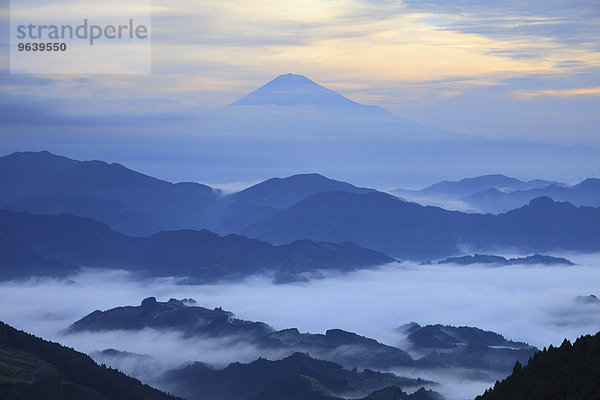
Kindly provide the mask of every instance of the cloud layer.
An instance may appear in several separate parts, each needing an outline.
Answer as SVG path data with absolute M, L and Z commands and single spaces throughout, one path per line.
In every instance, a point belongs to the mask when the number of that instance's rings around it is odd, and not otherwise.
M 173 298 L 193 297 L 201 305 L 209 308 L 220 307 L 233 311 L 239 318 L 268 322 L 278 329 L 294 327 L 316 333 L 332 328 L 346 329 L 393 344 L 392 329 L 410 321 L 426 324 L 436 323 L 474 326 L 499 332 L 511 339 L 525 341 L 538 347 L 561 343 L 564 338 L 574 339 L 579 335 L 600 330 L 600 322 L 588 317 L 594 305 L 581 305 L 571 302 L 575 296 L 598 293 L 595 283 L 600 275 L 600 264 L 596 256 L 576 256 L 570 258 L 580 265 L 572 267 L 517 266 L 494 268 L 479 266 L 420 266 L 408 264 L 394 264 L 375 270 L 364 270 L 342 276 L 333 275 L 306 283 L 275 285 L 266 277 L 254 277 L 242 282 L 200 286 L 181 285 L 172 278 L 138 281 L 124 272 L 89 270 L 65 280 L 38 279 L 0 284 L 1 320 L 49 338 L 60 338 L 60 331 L 76 320 L 97 309 L 103 310 L 124 305 L 137 305 L 145 297 L 154 296 L 163 301 Z
M 189 361 L 198 360 L 222 367 L 233 361 L 248 362 L 260 356 L 278 358 L 281 354 L 265 354 L 252 347 L 227 339 L 184 339 L 179 334 L 153 331 L 90 333 L 63 335 L 62 330 L 75 321 L 97 309 L 104 310 L 123 305 L 138 305 L 144 297 L 155 296 L 162 302 L 172 298 L 194 298 L 200 305 L 211 308 L 220 306 L 235 313 L 238 318 L 267 322 L 277 329 L 296 327 L 302 332 L 322 333 L 331 328 L 339 328 L 377 339 L 386 344 L 402 347 L 404 337 L 392 330 L 410 321 L 426 324 L 468 325 L 499 332 L 509 339 L 527 342 L 540 348 L 600 330 L 600 305 L 574 302 L 575 296 L 597 294 L 597 283 L 600 278 L 600 255 L 567 255 L 578 266 L 570 267 L 517 266 L 497 268 L 481 266 L 423 266 L 408 264 L 394 264 L 373 270 L 357 272 L 341 276 L 331 275 L 305 283 L 273 285 L 268 278 L 259 276 L 237 283 L 224 283 L 204 286 L 182 285 L 172 278 L 139 281 L 125 272 L 88 270 L 65 279 L 35 279 L 0 283 L 0 319 L 16 327 L 62 343 L 88 353 L 109 348 L 152 356 L 153 360 L 142 364 L 130 358 L 111 363 L 133 374 L 140 374 L 149 383 L 162 371 Z M 426 376 L 420 371 L 398 371 L 405 374 L 433 378 L 443 382 L 446 393 L 468 396 L 482 391 L 490 382 L 466 381 L 444 371 L 435 371 Z

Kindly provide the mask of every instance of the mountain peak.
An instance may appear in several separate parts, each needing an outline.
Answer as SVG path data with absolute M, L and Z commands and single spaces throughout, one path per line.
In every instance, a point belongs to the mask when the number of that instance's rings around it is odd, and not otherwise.
M 343 96 L 323 86 L 316 83 L 302 75 L 288 73 L 277 77 L 261 87 L 231 104 L 231 105 L 236 106 L 270 105 L 286 106 L 305 105 L 324 107 L 339 106 L 365 106 L 350 100 Z
M 533 199 L 529 202 L 529 206 L 536 207 L 547 207 L 555 204 L 554 200 L 548 196 L 542 196 L 537 198 Z
M 274 84 L 277 83 L 283 83 L 287 85 L 291 84 L 298 85 L 319 85 L 305 77 L 306 76 L 290 73 L 286 74 L 283 74 L 272 80 L 270 83 Z

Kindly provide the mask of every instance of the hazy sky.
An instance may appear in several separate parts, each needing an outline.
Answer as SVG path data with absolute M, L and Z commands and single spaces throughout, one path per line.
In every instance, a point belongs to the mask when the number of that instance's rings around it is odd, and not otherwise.
M 0 75 L 0 140 L 11 143 L 6 148 L 30 148 L 32 141 L 19 141 L 14 132 L 24 136 L 30 133 L 29 123 L 36 121 L 47 127 L 59 127 L 67 123 L 60 118 L 87 118 L 80 131 L 101 130 L 106 121 L 124 117 L 128 122 L 127 133 L 134 132 L 147 115 L 164 115 L 165 119 L 193 115 L 199 107 L 226 105 L 282 73 L 291 72 L 304 75 L 356 101 L 381 106 L 407 119 L 450 131 L 500 138 L 519 138 L 571 145 L 584 144 L 600 148 L 600 2 L 592 0 L 534 2 L 530 1 L 476 2 L 463 0 L 405 1 L 379 0 L 284 0 L 176 1 L 154 0 L 152 4 L 152 75 Z M 44 11 L 58 14 L 76 0 L 62 0 Z M 8 7 L 3 7 L 2 30 L 8 31 Z M 6 72 L 8 61 L 5 50 L 1 57 Z M 0 44 L 6 51 L 8 44 L 5 33 Z M 99 138 L 97 146 L 107 145 Z

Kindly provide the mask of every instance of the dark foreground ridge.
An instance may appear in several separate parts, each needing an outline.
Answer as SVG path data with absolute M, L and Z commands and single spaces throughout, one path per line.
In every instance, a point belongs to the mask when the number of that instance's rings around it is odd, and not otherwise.
M 566 339 L 558 349 L 552 346 L 535 354 L 524 368 L 520 363 L 515 364 L 512 375 L 501 382 L 497 382 L 494 387 L 475 399 L 478 400 L 544 400 L 553 399 L 596 400 L 600 399 L 600 332 L 593 336 L 588 335 L 580 337 L 573 345 Z
M 120 400 L 124 399 L 139 400 L 178 400 L 175 396 L 168 395 L 125 375 L 117 370 L 96 364 L 89 356 L 58 344 L 41 339 L 0 322 L 0 399 L 39 400 Z

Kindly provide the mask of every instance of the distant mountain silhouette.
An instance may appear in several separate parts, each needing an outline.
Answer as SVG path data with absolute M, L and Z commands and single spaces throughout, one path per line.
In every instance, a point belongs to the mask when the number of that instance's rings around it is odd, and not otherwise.
M 443 181 L 419 190 L 396 189 L 391 192 L 410 199 L 413 197 L 431 197 L 441 199 L 459 199 L 480 192 L 492 189 L 511 191 L 520 190 L 525 190 L 544 187 L 555 182 L 540 180 L 534 180 L 526 182 L 500 174 L 487 175 L 471 178 L 466 178 L 459 181 Z
M 549 197 L 557 201 L 566 201 L 577 206 L 587 206 L 600 207 L 600 179 L 589 178 L 576 185 L 570 186 L 554 184 L 539 188 L 524 190 L 520 190 L 509 192 L 503 192 L 496 189 L 490 189 L 472 194 L 472 195 L 460 199 L 476 209 L 486 212 L 499 213 L 508 211 L 523 206 L 533 199 L 544 196 Z
M 106 224 L 113 229 L 125 234 L 134 236 L 150 234 L 161 230 L 160 222 L 153 218 L 115 200 L 102 200 L 95 197 L 85 195 L 71 196 L 59 193 L 37 193 L 8 202 L 3 208 L 12 211 L 25 211 L 40 215 L 59 215 L 64 213 L 93 218 Z
M 502 213 L 524 206 L 534 199 L 545 196 L 549 197 L 556 201 L 565 201 L 577 206 L 585 206 L 600 207 L 600 179 L 590 178 L 572 186 L 543 180 L 533 180 L 525 182 L 517 179 L 498 174 L 469 178 L 454 182 L 444 181 L 420 190 L 413 190 L 397 189 L 389 192 L 404 198 L 423 204 L 441 206 L 482 213 Z
M 438 367 L 445 368 L 452 368 L 457 367 L 478 370 L 490 371 L 498 376 L 506 376 L 511 370 L 516 360 L 523 362 L 536 352 L 536 348 L 525 343 L 508 340 L 499 334 L 472 327 L 459 327 L 439 325 L 428 325 L 423 327 L 414 323 L 397 329 L 407 335 L 407 340 L 410 345 L 410 350 L 426 355 L 415 363 L 424 368 Z
M 299 201 L 311 195 L 322 192 L 336 191 L 340 191 L 352 193 L 365 193 L 375 191 L 372 189 L 364 188 L 360 188 L 345 182 L 342 182 L 327 178 L 318 174 L 302 174 L 284 178 L 272 178 L 229 196 L 237 201 L 249 203 L 257 203 L 261 205 L 283 209 L 287 208 Z
M 0 176 L 7 185 L 0 187 L 0 198 L 10 199 L 5 208 L 43 214 L 59 214 L 63 212 L 96 219 L 127 235 L 138 236 L 159 235 L 145 242 L 168 242 L 183 251 L 181 256 L 172 255 L 189 267 L 191 258 L 200 256 L 187 249 L 182 249 L 177 239 L 181 234 L 184 242 L 196 233 L 158 234 L 165 230 L 209 228 L 222 234 L 239 233 L 280 244 L 305 239 L 338 243 L 348 241 L 402 258 L 424 260 L 456 255 L 460 247 L 467 246 L 476 251 L 494 252 L 501 248 L 514 247 L 525 252 L 542 253 L 557 249 L 580 251 L 597 251 L 600 246 L 594 238 L 598 236 L 598 209 L 555 202 L 546 197 L 531 200 L 528 205 L 497 216 L 460 213 L 406 202 L 387 194 L 330 179 L 317 174 L 306 174 L 268 180 L 240 192 L 225 196 L 207 186 L 191 183 L 174 184 L 143 175 L 117 164 L 109 164 L 98 161 L 81 162 L 43 153 L 17 153 L 0 159 Z M 475 190 L 487 185 L 537 186 L 539 181 L 523 182 L 500 175 L 493 175 L 456 182 L 441 183 L 430 188 L 458 194 L 465 190 Z M 43 262 L 39 258 L 57 261 L 57 257 L 47 257 L 23 243 L 0 239 L 0 244 L 9 253 L 30 261 L 30 269 Z M 297 250 L 302 247 L 300 258 L 323 256 L 324 247 L 312 247 L 305 243 L 293 247 Z M 594 193 L 598 180 L 588 180 L 571 189 Z M 11 177 L 12 168 L 19 170 L 24 183 Z M 219 265 L 216 270 L 225 275 L 231 266 Z M 295 278 L 282 271 L 278 279 L 284 281 Z M 105 258 L 101 261 L 123 261 L 124 249 L 118 258 Z M 127 261 L 146 262 L 137 255 L 130 255 Z M 66 262 L 78 262 L 75 256 L 62 258 Z M 35 177 L 36 170 L 46 178 L 42 181 Z M 10 262 L 10 255 L 3 254 L 3 258 Z M 150 263 L 156 263 L 153 257 L 147 257 Z M 353 266 L 365 262 L 356 260 Z M 160 262 L 168 262 L 165 256 Z
M 427 384 L 427 381 L 398 377 L 394 374 L 377 372 L 366 370 L 362 372 L 348 370 L 337 364 L 312 358 L 307 354 L 295 353 L 281 360 L 271 361 L 262 358 L 248 364 L 234 363 L 221 370 L 208 369 L 204 364 L 194 364 L 167 372 L 163 378 L 166 387 L 171 391 L 190 400 L 205 399 L 209 393 L 212 400 L 244 400 L 250 398 L 265 400 L 280 399 L 281 395 L 274 398 L 275 388 L 280 388 L 294 396 L 293 388 L 299 390 L 298 395 L 304 395 L 309 397 L 289 397 L 311 400 L 321 399 L 334 395 L 334 399 L 339 399 L 339 393 L 371 392 L 386 386 L 395 385 L 401 387 Z M 381 397 L 382 400 L 394 400 L 398 397 Z M 435 396 L 427 399 L 437 399 Z
M 538 352 L 526 363 L 516 363 L 510 376 L 501 382 L 496 382 L 493 388 L 487 390 L 483 395 L 476 397 L 476 400 L 534 400 L 557 399 L 600 399 L 600 332 L 592 336 L 588 335 L 580 337 L 572 344 L 565 339 L 560 347 L 550 347 Z
M 153 178 L 131 170 L 119 164 L 110 164 L 100 161 L 75 161 L 46 152 L 37 153 L 16 153 L 0 158 L 0 175 L 2 182 L 0 186 L 0 207 L 7 204 L 9 209 L 28 211 L 64 211 L 102 220 L 107 223 L 115 223 L 114 228 L 121 228 L 126 232 L 132 234 L 147 235 L 162 230 L 201 227 L 209 225 L 219 193 L 208 186 L 194 183 L 181 183 L 175 184 Z M 119 216 L 124 217 L 119 224 L 115 222 Z
M 34 249 L 29 249 L 24 246 L 28 245 L 21 245 L 0 235 L 0 279 L 4 281 L 19 278 L 44 275 L 64 276 L 76 269 L 76 265 L 60 260 L 52 259 L 48 259 L 36 253 Z
M 270 216 L 291 206 L 303 199 L 316 193 L 332 191 L 342 191 L 352 193 L 366 193 L 374 190 L 365 188 L 360 188 L 345 182 L 341 182 L 324 177 L 318 174 L 304 174 L 283 178 L 273 178 L 236 193 L 226 196 L 222 199 L 219 213 L 220 220 L 216 229 L 220 232 L 236 232 L 255 222 Z
M 555 202 L 547 196 L 532 200 L 527 206 L 497 216 L 461 213 L 402 201 L 392 196 L 377 192 L 361 194 L 338 192 L 327 192 L 310 196 L 284 211 L 256 223 L 241 232 L 247 236 L 256 237 L 276 243 L 283 243 L 300 238 L 318 241 L 350 241 L 359 245 L 385 252 L 396 257 L 418 259 L 449 256 L 458 253 L 459 246 L 466 245 L 476 250 L 493 252 L 499 249 L 510 247 L 527 252 L 541 253 L 557 249 L 579 251 L 596 251 L 600 249 L 600 243 L 595 238 L 600 237 L 600 208 L 576 207 L 568 203 Z
M 56 400 L 88 399 L 101 400 L 119 400 L 123 399 L 140 400 L 175 400 L 179 398 L 160 392 L 114 369 L 97 365 L 89 356 L 56 343 L 50 342 L 16 329 L 0 321 L 0 399 L 33 399 Z
M 215 202 L 217 195 L 211 187 L 194 183 L 182 183 L 174 184 L 156 179 L 133 171 L 119 164 L 109 164 L 99 161 L 84 161 L 61 171 L 45 186 L 43 190 L 50 193 L 59 193 L 76 196 L 85 195 L 96 197 L 102 200 L 116 200 L 152 217 L 161 223 L 163 230 L 170 228 L 193 227 L 199 224 L 206 224 L 210 216 L 207 209 Z
M 426 208 L 414 203 L 408 203 L 388 194 L 376 192 L 361 194 L 338 192 L 325 192 L 308 197 L 286 210 L 252 225 L 243 231 L 247 236 L 269 238 L 274 242 L 284 243 L 299 237 L 328 237 L 333 238 L 352 237 L 356 242 L 369 243 L 372 247 L 385 248 L 392 253 L 402 257 L 414 257 L 423 253 L 452 254 L 456 248 L 456 240 L 453 235 L 448 236 L 448 229 L 456 229 L 456 224 L 465 216 L 461 213 L 451 212 L 437 208 Z M 427 231 L 419 230 L 420 224 L 433 227 Z
M 227 277 L 232 278 L 245 276 L 262 271 L 274 271 L 282 280 L 291 279 L 303 272 L 313 272 L 319 269 L 335 269 L 352 270 L 387 263 L 394 260 L 384 254 L 359 247 L 350 243 L 335 244 L 300 241 L 281 246 L 274 246 L 265 242 L 236 235 L 221 237 L 207 230 L 198 231 L 186 230 L 162 232 L 146 238 L 136 238 L 123 235 L 94 220 L 65 214 L 58 216 L 33 216 L 28 213 L 15 213 L 0 209 L 0 246 L 6 250 L 0 256 L 5 260 L 0 269 L 0 278 L 9 279 L 16 276 L 47 275 L 59 275 L 74 271 L 79 266 L 128 269 L 154 276 L 188 276 L 192 279 L 205 282 Z
M 95 219 L 124 234 L 135 236 L 148 236 L 165 230 L 186 229 L 210 229 L 223 234 L 236 233 L 248 225 L 282 210 L 310 195 L 325 191 L 335 190 L 362 193 L 372 190 L 333 180 L 317 174 L 304 174 L 283 178 L 272 178 L 237 193 L 221 196 L 219 191 L 204 185 L 189 183 L 172 184 L 136 172 L 117 164 L 109 164 L 98 161 L 75 161 L 46 152 L 34 153 L 15 153 L 0 159 L 0 208 L 16 211 L 27 211 L 39 215 L 67 213 Z
M 0 206 L 20 197 L 30 195 L 41 191 L 50 180 L 60 171 L 75 165 L 79 162 L 65 157 L 55 155 L 43 150 L 42 152 L 18 152 L 6 156 L 0 157 Z
M 540 264 L 541 265 L 575 265 L 574 263 L 564 258 L 536 254 L 531 256 L 523 257 L 517 257 L 508 259 L 500 256 L 475 254 L 466 256 L 445 258 L 447 259 L 438 261 L 438 264 L 449 264 L 449 263 L 462 265 L 481 264 L 506 265 Z

